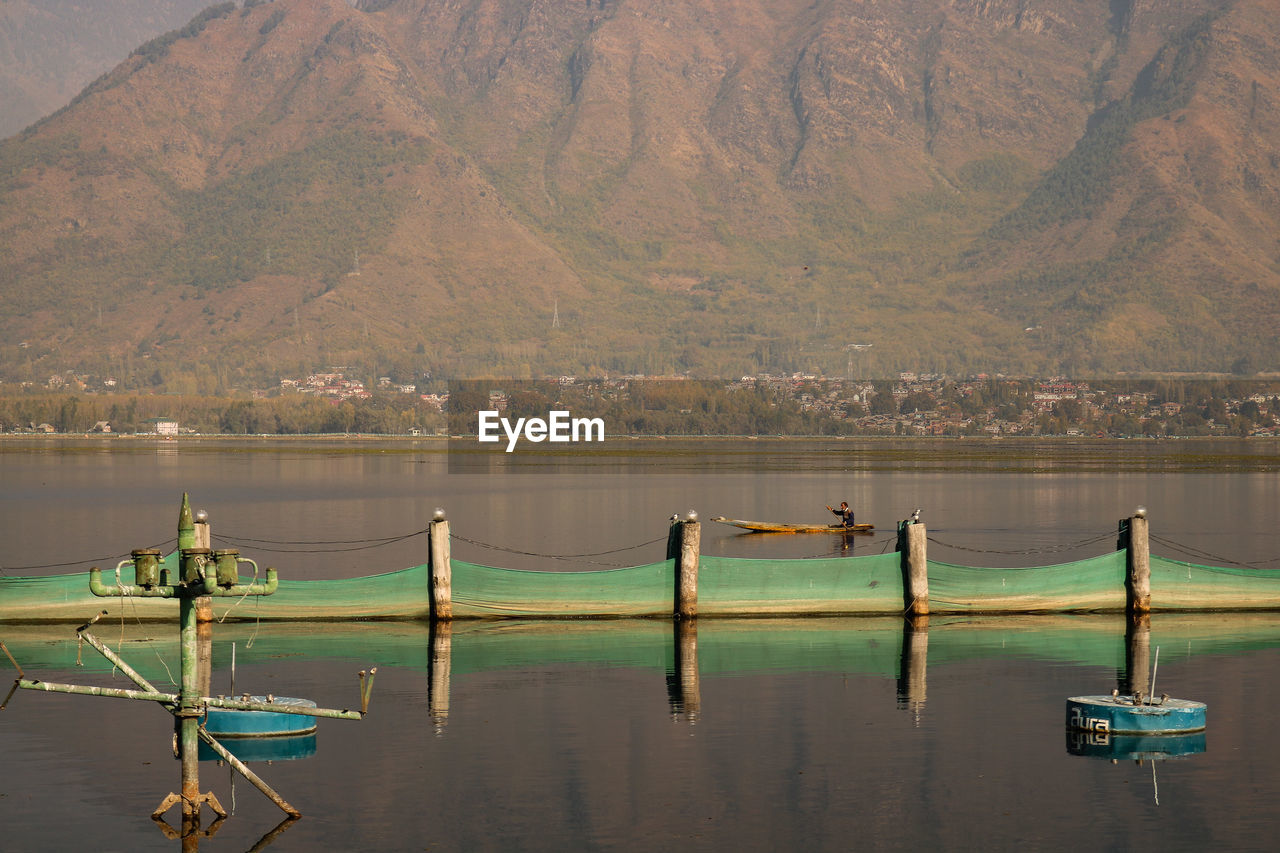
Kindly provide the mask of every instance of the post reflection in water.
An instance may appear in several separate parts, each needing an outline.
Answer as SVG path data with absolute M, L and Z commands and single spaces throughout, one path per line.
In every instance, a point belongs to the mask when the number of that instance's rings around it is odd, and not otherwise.
M 429 713 L 436 735 L 441 735 L 448 721 L 450 704 L 450 684 L 452 649 L 452 623 L 447 621 L 432 621 L 430 628 L 430 656 L 428 662 L 428 695 Z
M 690 723 L 696 723 L 701 710 L 700 678 L 697 651 L 697 639 L 698 627 L 696 619 L 690 620 L 680 619 L 673 622 L 674 648 L 673 665 L 666 675 L 669 702 L 673 719 L 682 716 Z
M 1149 675 L 1151 663 L 1150 647 L 1151 619 L 1149 613 L 1128 618 L 1125 637 L 1126 664 L 1124 677 L 1117 686 L 1120 691 L 1132 695 L 1150 693 Z
M 912 711 L 918 726 L 925 703 L 927 692 L 927 668 L 929 615 L 907 616 L 903 621 L 902 636 L 902 651 L 897 693 L 899 707 Z

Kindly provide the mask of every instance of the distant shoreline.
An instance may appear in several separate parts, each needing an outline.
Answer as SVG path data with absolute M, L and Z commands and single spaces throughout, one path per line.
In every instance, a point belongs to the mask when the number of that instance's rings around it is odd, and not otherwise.
M 1280 442 L 1280 436 L 1245 436 L 1233 435 L 1185 436 L 1181 435 L 1159 436 L 1142 435 L 1126 436 L 1044 435 L 897 435 L 873 434 L 843 435 L 764 435 L 606 434 L 605 443 L 616 441 L 676 441 L 807 442 L 946 443 L 969 442 L 982 444 L 1046 442 L 1072 444 L 1195 442 L 1242 442 L 1257 443 Z M 452 441 L 477 439 L 475 435 L 442 435 L 420 436 L 361 433 L 267 434 L 204 433 L 169 436 L 145 433 L 0 433 L 0 442 L 79 441 L 105 441 L 179 443 L 192 443 L 216 441 L 303 443 L 307 442 L 356 443 L 378 442 L 447 444 Z

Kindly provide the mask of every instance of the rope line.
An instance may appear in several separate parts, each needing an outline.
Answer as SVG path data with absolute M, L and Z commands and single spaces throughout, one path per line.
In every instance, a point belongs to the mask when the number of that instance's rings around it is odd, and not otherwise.
M 523 556 L 529 556 L 552 559 L 577 559 L 596 556 L 603 556 L 637 549 L 669 540 L 667 536 L 660 537 L 640 544 L 604 551 L 574 554 L 553 554 L 527 551 L 476 541 L 451 532 L 451 538 L 459 540 L 475 546 Z
M 88 563 L 107 563 L 124 559 L 128 554 L 112 555 L 52 564 L 17 566 L 0 566 L 0 575 L 9 570 L 15 570 L 20 571 L 59 568 L 81 565 Z M 150 547 L 157 550 L 170 547 L 176 540 L 171 538 Z
M 371 545 L 386 544 L 411 538 L 428 532 L 430 528 L 424 528 L 406 534 L 375 538 L 324 540 L 278 540 L 219 534 L 221 538 L 237 542 L 258 543 L 277 545 Z
M 1112 538 L 1115 534 L 1108 533 L 1077 542 L 1042 548 L 1011 550 L 981 549 L 961 546 L 943 542 L 931 536 L 927 537 L 928 541 L 945 548 L 976 553 L 981 553 L 1020 556 L 1063 552 L 1079 548 Z
M 1243 568 L 1257 568 L 1265 564 L 1280 561 L 1280 557 L 1257 561 L 1249 562 L 1236 561 L 1162 537 L 1149 533 L 1149 539 L 1178 550 L 1183 553 L 1203 559 L 1216 561 Z
M 426 531 L 419 531 L 401 536 L 375 540 L 363 540 L 366 544 L 353 545 L 349 547 L 331 548 L 273 548 L 255 544 L 251 546 L 252 550 L 273 553 L 296 554 L 333 553 L 342 553 L 368 550 L 405 541 L 419 535 Z M 238 546 L 245 542 L 251 542 L 254 540 L 244 540 L 232 537 L 219 537 L 219 540 Z

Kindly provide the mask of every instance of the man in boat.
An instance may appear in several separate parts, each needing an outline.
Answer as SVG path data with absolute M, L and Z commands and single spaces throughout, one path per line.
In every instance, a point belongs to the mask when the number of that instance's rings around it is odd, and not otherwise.
M 833 508 L 827 504 L 826 508 L 840 518 L 840 526 L 847 528 L 852 528 L 855 526 L 854 513 L 847 503 L 842 501 L 838 508 Z

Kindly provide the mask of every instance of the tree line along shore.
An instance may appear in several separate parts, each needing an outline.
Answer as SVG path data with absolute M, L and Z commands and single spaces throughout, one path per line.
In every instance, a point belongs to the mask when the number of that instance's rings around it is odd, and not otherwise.
M 401 385 L 348 397 L 288 390 L 246 397 L 86 392 L 0 391 L 0 433 L 21 434 L 388 435 L 476 434 L 477 411 L 496 410 L 510 417 L 540 417 L 555 409 L 604 420 L 608 434 L 632 435 L 943 436 L 1198 436 L 1273 437 L 1280 433 L 1280 382 L 1264 380 L 1042 380 L 981 377 L 963 380 L 905 374 L 896 379 L 855 381 L 807 376 L 747 377 L 737 380 L 642 379 L 590 380 L 470 380 L 442 383 L 435 390 L 406 392 Z

